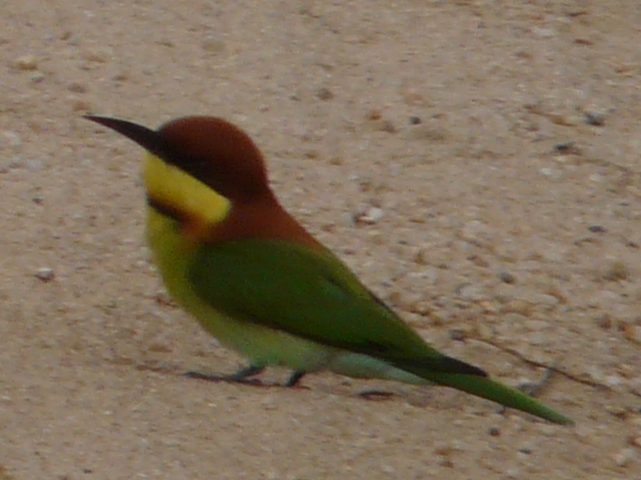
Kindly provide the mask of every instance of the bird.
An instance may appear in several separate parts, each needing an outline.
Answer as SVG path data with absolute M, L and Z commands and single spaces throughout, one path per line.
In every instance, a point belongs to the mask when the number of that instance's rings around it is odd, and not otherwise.
M 541 418 L 556 424 L 571 425 L 571 419 L 523 392 L 493 379 L 482 369 L 442 353 L 435 349 L 357 278 L 350 268 L 315 238 L 282 206 L 269 184 L 265 160 L 255 142 L 240 128 L 222 118 L 211 116 L 186 116 L 166 122 L 156 130 L 119 118 L 85 114 L 87 119 L 120 133 L 146 150 L 142 171 L 147 206 L 145 236 L 169 295 L 223 345 L 236 351 L 249 360 L 248 366 L 221 378 L 232 381 L 249 381 L 269 366 L 287 367 L 292 373 L 285 385 L 296 386 L 305 374 L 325 370 L 356 378 L 393 380 L 410 384 L 447 386 Z

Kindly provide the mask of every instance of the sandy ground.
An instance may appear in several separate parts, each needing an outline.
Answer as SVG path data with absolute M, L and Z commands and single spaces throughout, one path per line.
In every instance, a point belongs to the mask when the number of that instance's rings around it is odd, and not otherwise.
M 424 1 L 296 2 L 126 1 L 22 0 L 0 5 L 0 168 L 2 248 L 0 286 L 0 479 L 389 479 L 594 479 L 641 478 L 641 90 L 641 8 L 637 1 Z M 141 150 L 124 139 L 80 118 L 86 112 L 118 115 L 152 126 L 185 114 L 213 114 L 235 121 L 252 135 L 267 156 L 274 187 L 284 204 L 433 344 L 513 385 L 542 378 L 545 364 L 556 368 L 540 398 L 577 420 L 575 428 L 555 426 L 452 390 L 352 380 L 329 374 L 308 375 L 296 390 L 217 384 L 184 378 L 183 371 L 232 372 L 244 361 L 220 347 L 167 299 L 143 244 L 143 196 L 139 176 Z M 396 393 L 386 399 L 366 400 L 356 395 L 369 387 Z M 286 372 L 275 370 L 263 376 L 268 383 L 285 378 Z

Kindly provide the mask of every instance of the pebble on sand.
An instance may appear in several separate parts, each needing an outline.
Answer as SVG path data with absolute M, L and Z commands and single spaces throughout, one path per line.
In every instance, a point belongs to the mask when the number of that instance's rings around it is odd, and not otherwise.
M 39 268 L 35 274 L 35 277 L 45 283 L 52 281 L 55 277 L 55 275 L 53 269 L 48 267 L 41 267 L 43 268 Z
M 14 65 L 17 69 L 25 71 L 32 71 L 38 69 L 38 65 L 37 58 L 33 55 L 29 54 L 18 57 L 14 62 Z

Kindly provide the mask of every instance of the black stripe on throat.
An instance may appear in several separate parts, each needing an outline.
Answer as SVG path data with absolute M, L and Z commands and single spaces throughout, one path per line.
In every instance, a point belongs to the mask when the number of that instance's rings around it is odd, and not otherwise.
M 186 216 L 184 212 L 173 206 L 168 205 L 158 201 L 148 196 L 146 197 L 147 205 L 152 208 L 156 212 L 177 222 L 182 223 L 186 220 Z

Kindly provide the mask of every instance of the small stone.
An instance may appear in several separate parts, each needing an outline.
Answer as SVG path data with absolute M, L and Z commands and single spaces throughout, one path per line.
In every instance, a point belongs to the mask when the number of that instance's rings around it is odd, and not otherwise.
M 641 344 L 641 326 L 634 324 L 626 322 L 622 322 L 620 326 L 624 337 L 627 340 L 634 343 Z
M 172 48 L 176 45 L 175 44 L 171 39 L 165 37 L 158 40 L 157 39 L 157 44 L 165 47 Z
M 44 81 L 45 77 L 45 75 L 43 73 L 39 72 L 33 72 L 30 76 L 29 78 L 32 83 L 40 83 Z
M 532 454 L 533 450 L 532 446 L 529 444 L 524 444 L 519 448 L 519 452 L 523 454 L 528 455 Z
M 72 82 L 67 87 L 69 91 L 76 93 L 87 93 L 87 86 L 79 82 Z
M 576 143 L 572 141 L 569 141 L 560 143 L 554 145 L 554 150 L 558 153 L 565 154 L 570 153 L 574 153 L 576 149 L 575 144 Z
M 585 117 L 585 121 L 588 125 L 597 126 L 603 126 L 605 123 L 605 115 L 601 113 L 593 112 L 586 112 Z
M 600 329 L 604 330 L 608 330 L 612 328 L 613 324 L 612 318 L 611 318 L 609 314 L 605 313 L 596 318 L 596 324 Z
M 641 436 L 633 436 L 629 438 L 629 441 L 630 445 L 635 446 L 633 447 L 641 448 Z
M 467 241 L 473 242 L 485 239 L 488 235 L 489 230 L 487 226 L 484 222 L 477 220 L 473 220 L 463 225 L 461 229 L 460 234 L 463 239 Z
M 327 88 L 323 87 L 317 91 L 316 96 L 321 100 L 326 101 L 332 99 L 334 96 L 333 92 Z
M 555 36 L 556 34 L 553 29 L 538 27 L 532 27 L 532 32 L 536 35 L 542 38 L 550 38 Z
M 627 467 L 634 458 L 635 456 L 635 451 L 631 448 L 625 448 L 618 452 L 613 456 L 613 460 L 618 467 Z
M 458 449 L 458 448 L 455 442 L 440 441 L 436 443 L 434 449 L 434 453 L 440 456 L 448 457 L 454 454 Z
M 587 38 L 576 38 L 575 40 L 574 38 L 574 43 L 578 45 L 585 45 L 590 46 L 594 45 L 594 42 L 591 40 Z
M 425 249 L 419 249 L 416 253 L 413 259 L 413 262 L 420 265 L 429 265 L 429 260 Z
M 53 280 L 55 276 L 53 269 L 46 267 L 45 267 L 38 269 L 39 270 L 35 273 L 35 277 L 40 280 L 46 283 L 47 283 Z
M 454 468 L 454 463 L 451 458 L 445 457 L 439 457 L 438 461 L 437 459 L 437 464 L 440 466 L 448 468 Z
M 431 314 L 433 310 L 433 305 L 428 301 L 417 301 L 407 306 L 407 311 L 423 316 L 427 316 Z
M 559 304 L 561 300 L 555 296 L 541 293 L 537 293 L 532 296 L 533 303 L 540 305 L 544 305 L 549 307 L 553 307 Z
M 607 265 L 603 274 L 603 278 L 608 281 L 616 282 L 628 279 L 629 275 L 629 269 L 625 262 L 618 260 L 613 260 Z
M 14 65 L 17 69 L 25 71 L 29 71 L 36 70 L 38 66 L 37 60 L 35 56 L 30 54 L 28 55 L 20 56 L 15 60 Z
M 624 363 L 618 365 L 617 368 L 618 373 L 623 377 L 621 378 L 630 379 L 634 378 L 636 373 L 637 373 L 635 368 L 634 366 L 629 364 Z
M 468 260 L 472 262 L 475 266 L 483 268 L 488 268 L 491 264 L 483 257 L 481 255 L 473 254 L 468 257 Z
M 458 286 L 455 290 L 457 294 L 466 299 L 472 301 L 478 301 L 483 299 L 484 297 L 482 290 L 478 285 L 472 284 L 465 284 Z
M 403 301 L 403 295 L 401 292 L 397 291 L 393 291 L 387 296 L 386 301 L 393 306 L 397 306 L 402 305 Z
M 506 478 L 518 480 L 521 476 L 521 471 L 517 468 L 511 468 L 513 469 L 508 469 L 506 472 Z
M 551 113 L 549 113 L 548 118 L 555 124 L 565 126 L 572 126 L 580 124 L 580 116 Z
M 325 223 L 320 226 L 320 229 L 325 232 L 331 233 L 335 232 L 336 226 L 337 225 L 333 222 L 328 222 L 330 223 Z
M 629 413 L 626 408 L 619 405 L 606 405 L 605 410 L 611 415 L 619 419 L 626 419 Z M 607 378 L 605 375 L 601 375 L 599 379 L 599 383 L 603 383 L 603 384 L 607 383 Z
M 516 279 L 514 275 L 509 272 L 505 271 L 501 271 L 499 274 L 499 279 L 503 282 L 507 284 L 512 284 L 516 283 Z
M 606 385 L 612 388 L 617 387 L 623 384 L 624 382 L 624 378 L 623 380 L 620 376 L 614 375 L 607 375 L 604 380 L 605 385 Z
M 360 221 L 367 224 L 376 224 L 385 216 L 385 212 L 380 208 L 376 207 L 371 207 L 366 213 L 366 214 L 360 217 Z
M 563 179 L 564 177 L 564 172 L 562 169 L 558 169 L 546 168 L 545 167 L 541 169 L 541 173 L 553 180 L 558 181 Z
M 392 121 L 388 120 L 381 120 L 377 126 L 377 129 L 383 132 L 390 133 L 395 133 L 398 131 L 397 130 Z
M 177 307 L 173 300 L 165 290 L 159 290 L 154 294 L 153 299 L 158 305 L 172 307 Z
M 460 329 L 451 329 L 447 332 L 451 340 L 456 341 L 464 341 L 466 338 L 466 333 L 464 330 Z
M 128 80 L 129 79 L 129 75 L 127 73 L 123 72 L 120 72 L 113 75 L 112 80 L 114 80 L 116 82 L 123 82 Z
M 382 114 L 380 110 L 376 109 L 372 109 L 367 113 L 366 118 L 367 120 L 372 121 L 380 120 L 382 118 Z

